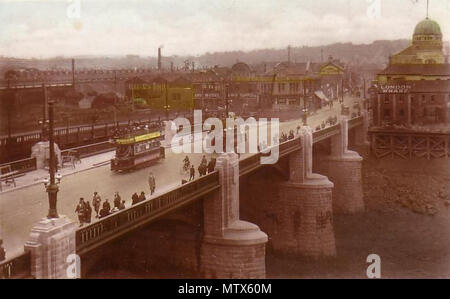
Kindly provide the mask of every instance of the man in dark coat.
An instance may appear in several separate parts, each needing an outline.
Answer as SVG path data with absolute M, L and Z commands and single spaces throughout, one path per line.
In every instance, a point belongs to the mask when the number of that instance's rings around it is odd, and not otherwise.
M 99 214 L 100 207 L 101 201 L 101 199 L 97 192 L 94 192 L 94 195 L 92 201 L 92 206 L 93 206 L 96 213 L 96 218 L 98 218 Z
M 146 200 L 145 193 L 142 191 L 139 196 L 138 199 L 139 202 L 145 201 Z
M 116 192 L 114 196 L 114 208 L 115 208 L 119 209 L 120 208 L 121 198 L 118 192 Z
M 132 196 L 132 205 L 137 204 L 139 201 L 139 197 L 137 193 L 135 192 Z
M 195 178 L 195 170 L 194 165 L 191 165 L 190 172 L 190 176 L 189 181 L 194 180 Z
M 87 201 L 85 207 L 85 222 L 87 223 L 91 223 L 92 211 L 92 207 L 90 205 L 89 201 Z
M 105 202 L 103 204 L 103 209 L 104 209 L 109 213 L 111 210 L 111 206 L 108 200 L 109 199 L 105 199 Z
M 84 199 L 82 198 L 80 198 L 79 203 L 76 207 L 76 208 L 75 212 L 77 213 L 80 224 L 80 227 L 83 226 L 85 217 L 85 206 Z

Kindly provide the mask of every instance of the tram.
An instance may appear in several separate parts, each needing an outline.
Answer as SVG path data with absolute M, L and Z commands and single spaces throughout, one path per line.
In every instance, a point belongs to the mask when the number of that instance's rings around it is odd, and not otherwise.
M 161 141 L 162 137 L 160 132 L 150 132 L 147 130 L 140 130 L 128 133 L 113 139 L 112 141 L 116 146 L 116 150 L 115 157 L 111 161 L 111 171 L 123 171 L 135 169 L 149 164 L 162 158 L 165 158 L 165 151 L 163 146 L 161 146 Z

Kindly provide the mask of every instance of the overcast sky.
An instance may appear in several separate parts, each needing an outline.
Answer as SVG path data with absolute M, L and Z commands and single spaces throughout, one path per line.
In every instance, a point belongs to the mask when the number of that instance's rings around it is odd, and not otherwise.
M 0 55 L 20 57 L 39 57 L 83 55 L 114 55 L 135 54 L 155 57 L 158 45 L 164 45 L 164 55 L 196 55 L 208 52 L 231 50 L 248 50 L 266 48 L 282 48 L 288 46 L 314 46 L 340 42 L 367 43 L 381 39 L 411 38 L 414 26 L 426 16 L 426 0 L 141 0 L 116 1 L 112 0 L 46 0 L 38 1 L 0 0 Z M 440 23 L 446 41 L 450 39 L 450 0 L 430 0 L 430 17 Z M 80 7 L 78 16 L 77 1 Z M 380 3 L 380 12 L 376 11 Z

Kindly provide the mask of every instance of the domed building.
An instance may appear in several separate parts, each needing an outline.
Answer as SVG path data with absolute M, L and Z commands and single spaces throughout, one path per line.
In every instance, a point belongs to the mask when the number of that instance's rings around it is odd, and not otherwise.
M 389 65 L 385 69 L 378 73 L 372 89 L 373 90 L 371 103 L 373 116 L 373 126 L 382 127 L 388 125 L 399 125 L 411 128 L 424 127 L 440 127 L 448 129 L 448 125 L 450 117 L 450 64 L 446 63 L 443 49 L 442 34 L 439 23 L 427 18 L 416 25 L 414 32 L 411 46 L 390 57 Z
M 414 31 L 412 39 L 412 45 L 391 57 L 390 64 L 443 64 L 445 60 L 443 50 L 442 33 L 439 24 L 435 21 L 427 18 L 417 24 Z

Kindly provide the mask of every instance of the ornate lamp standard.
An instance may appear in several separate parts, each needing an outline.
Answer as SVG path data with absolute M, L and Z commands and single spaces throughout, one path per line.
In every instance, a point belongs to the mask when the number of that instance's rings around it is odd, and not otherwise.
M 46 190 L 48 194 L 49 204 L 49 210 L 47 218 L 59 218 L 57 211 L 57 194 L 59 190 L 58 185 L 61 179 L 61 175 L 57 173 L 56 177 L 57 181 L 55 181 L 56 163 L 54 147 L 54 126 L 53 101 L 48 101 L 49 129 L 49 149 L 50 153 L 49 162 L 49 169 L 50 179 L 45 179 L 44 183 Z

